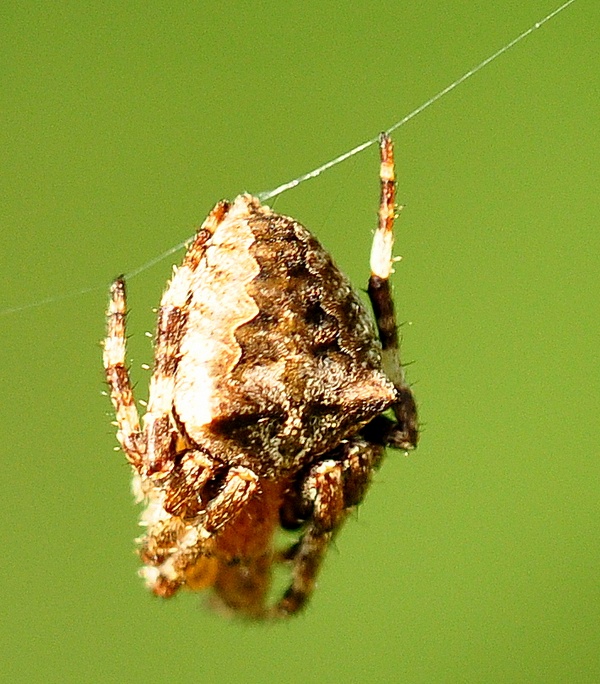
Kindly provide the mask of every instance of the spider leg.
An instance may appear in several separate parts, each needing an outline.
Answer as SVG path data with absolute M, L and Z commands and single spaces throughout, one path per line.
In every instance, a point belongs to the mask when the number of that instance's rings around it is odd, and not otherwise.
M 173 466 L 172 455 L 178 432 L 172 416 L 172 410 L 175 387 L 175 376 L 180 357 L 180 346 L 186 327 L 195 271 L 205 252 L 207 244 L 218 226 L 227 213 L 229 206 L 227 202 L 219 202 L 210 213 L 198 231 L 184 258 L 182 265 L 174 270 L 173 277 L 163 295 L 159 308 L 153 373 L 150 383 L 148 410 L 144 418 L 144 426 L 147 436 L 148 447 L 144 463 L 148 475 L 170 472 Z
M 295 506 L 297 514 L 307 516 L 307 526 L 298 543 L 282 554 L 281 559 L 292 561 L 292 581 L 289 587 L 273 610 L 273 617 L 284 617 L 295 613 L 303 608 L 313 592 L 321 564 L 329 545 L 350 511 L 361 502 L 370 482 L 372 474 L 383 458 L 384 447 L 357 437 L 343 445 L 343 451 L 339 458 L 328 458 L 313 466 L 302 483 Z
M 140 554 L 145 565 L 141 572 L 149 588 L 156 594 L 163 597 L 172 596 L 184 583 L 194 589 L 206 588 L 215 582 L 217 570 L 217 560 L 213 558 L 218 542 L 218 534 L 234 521 L 252 498 L 258 487 L 258 477 L 250 469 L 240 466 L 231 467 L 226 474 L 220 490 L 206 505 L 198 506 L 203 485 L 212 480 L 217 471 L 222 468 L 221 464 L 214 464 L 205 455 L 190 450 L 186 455 L 183 467 L 179 466 L 165 482 L 173 478 L 172 488 L 177 494 L 173 497 L 168 483 L 163 494 L 159 494 L 155 502 L 151 501 L 142 521 L 148 528 L 147 536 L 140 540 L 142 546 Z M 182 490 L 189 493 L 188 505 L 184 507 L 180 495 Z M 186 517 L 171 515 L 175 507 L 186 512 Z M 190 480 L 184 487 L 182 478 Z M 195 506 L 197 515 L 191 518 Z
M 145 452 L 145 445 L 133 394 L 128 370 L 126 366 L 126 290 L 125 281 L 121 278 L 117 278 L 110 288 L 110 299 L 107 315 L 107 336 L 104 343 L 103 354 L 103 360 L 106 377 L 110 390 L 111 400 L 115 409 L 118 429 L 117 438 L 128 460 L 139 471 Z
M 368 294 L 373 308 L 382 348 L 382 361 L 384 371 L 395 386 L 397 393 L 397 400 L 392 407 L 398 424 L 397 429 L 390 438 L 390 446 L 406 449 L 414 448 L 418 440 L 418 429 L 416 405 L 410 388 L 406 381 L 404 370 L 401 364 L 399 338 L 394 305 L 389 278 L 392 272 L 392 263 L 393 231 L 396 208 L 395 200 L 396 190 L 393 148 L 392 140 L 385 132 L 380 135 L 380 149 L 381 161 L 380 172 L 381 192 L 378 227 L 374 236 L 371 254 L 371 275 L 368 287 Z
M 251 469 L 241 466 L 234 466 L 228 472 L 223 487 L 217 496 L 208 503 L 202 521 L 203 535 L 210 536 L 216 533 L 236 518 L 256 491 L 258 487 L 258 477 Z

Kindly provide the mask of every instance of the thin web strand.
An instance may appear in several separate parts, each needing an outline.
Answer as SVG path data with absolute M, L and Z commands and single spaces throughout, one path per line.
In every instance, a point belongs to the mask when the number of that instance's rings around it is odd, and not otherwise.
M 127 281 L 162 261 L 172 254 L 184 248 L 191 238 L 190 237 L 167 250 L 156 257 L 150 260 L 138 267 L 124 274 L 123 276 Z
M 87 287 L 62 294 L 49 297 L 30 303 L 0 310 L 0 316 L 8 315 L 39 307 L 73 298 L 97 291 L 102 291 L 107 292 L 111 283 Z M 167 258 L 167 257 L 185 247 L 189 239 L 187 239 L 134 269 L 124 274 L 123 277 L 127 280 L 131 279 Z
M 567 1 L 524 31 L 515 38 L 440 91 L 414 110 L 388 128 L 385 133 L 390 134 L 408 122 L 489 64 L 512 48 L 575 2 L 574 0 Z M 256 194 L 260 201 L 266 201 L 287 191 L 337 165 L 377 143 L 378 135 L 312 170 L 271 190 Z M 109 284 L 89 287 L 63 294 L 45 298 L 32 303 L 7 308 L 0 310 L 0 316 L 12 314 L 54 303 L 102 289 L 108 289 Z M 184 247 L 190 238 L 182 242 L 125 274 L 125 278 L 130 279 L 149 269 Z
M 493 61 L 509 50 L 573 3 L 576 0 L 568 0 L 564 4 L 524 31 L 511 41 L 447 86 L 385 131 L 390 134 L 408 122 Z M 258 193 L 257 197 L 262 201 L 268 200 L 296 186 L 305 181 L 318 176 L 323 172 L 370 147 L 378 141 L 378 135 L 369 140 L 325 163 L 317 168 L 271 190 Z
M 4 316 L 21 312 L 27 310 L 41 307 L 50 304 L 62 301 L 96 291 L 103 289 L 108 292 L 108 285 L 96 285 L 49 297 L 37 301 L 0 310 L 0 316 Z

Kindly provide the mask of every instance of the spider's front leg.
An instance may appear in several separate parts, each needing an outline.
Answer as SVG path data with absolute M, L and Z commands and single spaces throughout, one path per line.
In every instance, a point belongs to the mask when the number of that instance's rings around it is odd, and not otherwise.
M 126 288 L 124 278 L 117 278 L 110 288 L 110 299 L 107 315 L 107 336 L 104 343 L 103 360 L 107 382 L 110 390 L 110 395 L 116 414 L 117 428 L 117 438 L 129 462 L 139 471 L 145 455 L 146 449 L 144 437 L 140 429 L 139 417 L 134 398 L 128 370 L 126 364 Z
M 285 502 L 282 514 L 291 528 L 294 520 L 307 520 L 306 527 L 298 543 L 283 554 L 283 559 L 292 561 L 292 583 L 273 610 L 274 617 L 284 617 L 295 613 L 303 608 L 313 592 L 321 563 L 330 543 L 352 508 L 361 502 L 370 482 L 372 474 L 383 458 L 384 447 L 367 441 L 358 436 L 341 445 L 341 449 L 331 454 L 332 458 L 325 459 L 314 465 L 300 484 L 296 495 Z
M 259 479 L 252 470 L 241 466 L 236 466 L 226 469 L 202 452 L 193 450 L 186 453 L 167 478 L 157 480 L 156 487 L 147 493 L 148 507 L 141 521 L 148 528 L 146 536 L 140 540 L 142 546 L 140 555 L 145 565 L 142 572 L 148 586 L 155 594 L 164 597 L 172 596 L 183 584 L 193 589 L 202 589 L 214 583 L 217 565 L 214 554 L 219 536 L 232 525 L 257 492 Z M 218 491 L 207 494 L 216 481 L 221 482 Z
M 379 224 L 374 236 L 371 254 L 371 275 L 368 287 L 368 294 L 373 308 L 382 348 L 383 369 L 396 388 L 397 399 L 392 407 L 397 423 L 395 430 L 390 431 L 388 444 L 393 447 L 410 450 L 416 446 L 418 439 L 418 422 L 416 404 L 411 390 L 406 381 L 404 370 L 401 363 L 399 338 L 394 304 L 391 291 L 390 278 L 393 263 L 392 252 L 394 236 L 393 232 L 396 208 L 395 199 L 396 184 L 392 141 L 386 133 L 380 135 L 380 153 L 381 157 L 380 176 L 381 193 L 379 213 Z

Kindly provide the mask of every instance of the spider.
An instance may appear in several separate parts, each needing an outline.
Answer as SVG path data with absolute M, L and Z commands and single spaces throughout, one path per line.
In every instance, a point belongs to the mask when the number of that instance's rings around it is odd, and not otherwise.
M 378 331 L 355 291 L 318 242 L 299 222 L 278 214 L 247 193 L 217 204 L 202 224 L 165 291 L 158 312 L 154 365 L 146 414 L 141 426 L 126 363 L 126 294 L 124 278 L 118 278 L 111 287 L 103 361 L 116 417 L 118 441 L 133 469 L 134 493 L 147 504 L 140 520 L 146 533 L 138 540 L 146 585 L 158 596 L 170 597 L 183 587 L 194 590 L 212 588 L 214 601 L 227 611 L 254 619 L 290 616 L 303 608 L 312 594 L 325 552 L 351 510 L 361 502 L 387 447 L 408 450 L 415 447 L 418 437 L 416 405 L 400 362 L 397 326 L 389 282 L 395 213 L 395 177 L 392 142 L 387 134 L 380 134 L 380 193 L 379 224 L 374 236 L 368 290 Z M 277 601 L 270 598 L 273 568 L 278 562 L 288 566 L 291 577 L 288 588 Z M 274 539 L 279 529 L 296 530 L 295 543 L 277 552 Z

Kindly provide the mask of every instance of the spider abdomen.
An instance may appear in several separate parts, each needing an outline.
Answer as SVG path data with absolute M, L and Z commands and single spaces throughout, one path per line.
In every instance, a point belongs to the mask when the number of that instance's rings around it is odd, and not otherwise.
M 174 410 L 180 425 L 191 442 L 209 450 L 212 456 L 227 463 L 239 463 L 267 476 L 290 470 L 331 448 L 395 401 L 395 388 L 381 370 L 381 348 L 367 312 L 348 281 L 314 237 L 302 225 L 288 217 L 278 215 L 249 195 L 238 196 L 207 244 L 205 256 L 196 269 L 188 317 L 175 378 Z

